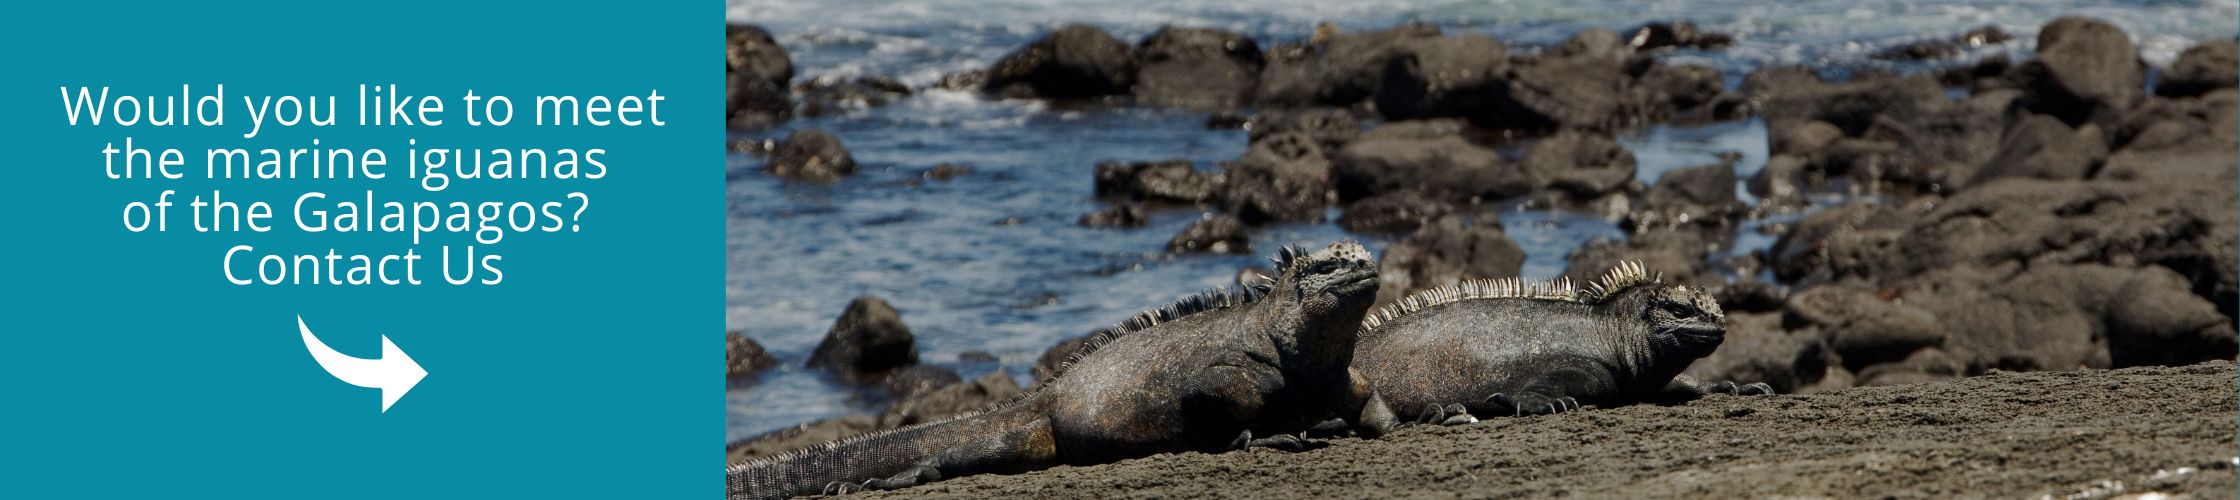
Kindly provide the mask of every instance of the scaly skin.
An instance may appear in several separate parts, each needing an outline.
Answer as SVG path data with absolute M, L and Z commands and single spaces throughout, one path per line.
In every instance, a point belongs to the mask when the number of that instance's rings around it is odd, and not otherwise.
M 1665 283 L 1634 264 L 1624 264 L 1584 290 L 1575 290 L 1568 282 L 1526 283 L 1512 279 L 1479 281 L 1418 294 L 1377 312 L 1365 323 L 1354 365 L 1403 419 L 1452 424 L 1474 422 L 1477 417 L 1554 413 L 1591 405 L 1606 407 L 1640 402 L 1688 400 L 1710 392 L 1771 394 L 1768 385 L 1703 384 L 1679 373 L 1695 360 L 1712 353 L 1724 339 L 1724 316 L 1716 301 L 1703 291 Z
M 1301 258 L 1285 248 L 1274 284 L 1241 292 L 1205 294 L 1140 316 L 1095 337 L 1086 351 L 1033 392 L 973 414 L 846 440 L 839 443 L 733 466 L 727 470 L 727 494 L 732 498 L 777 498 L 818 493 L 900 488 L 963 475 L 1032 471 L 1062 464 L 1088 465 L 1175 451 L 1221 452 L 1247 446 L 1298 447 L 1301 433 L 1332 416 L 1344 420 L 1358 433 L 1373 437 L 1392 427 L 1395 418 L 1365 380 L 1350 370 L 1358 328 L 1378 289 L 1375 265 L 1359 245 L 1347 240 Z

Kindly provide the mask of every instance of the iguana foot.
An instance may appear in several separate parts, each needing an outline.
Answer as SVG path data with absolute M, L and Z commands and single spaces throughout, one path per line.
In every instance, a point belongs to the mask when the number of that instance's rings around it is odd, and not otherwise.
M 1435 404 L 1428 404 L 1425 409 L 1421 411 L 1415 423 L 1420 424 L 1435 424 L 1447 426 L 1464 425 L 1475 423 L 1479 420 L 1471 415 L 1465 406 L 1458 403 L 1442 406 Z
M 1706 390 L 1711 393 L 1729 394 L 1746 396 L 1775 394 L 1774 390 L 1767 383 L 1759 382 L 1738 385 L 1731 381 L 1722 381 L 1713 384 Z
M 824 489 L 824 495 L 838 495 L 866 491 L 899 489 L 937 481 L 941 478 L 938 470 L 930 466 L 920 465 L 888 478 L 867 480 L 861 483 L 843 482 L 828 483 Z
M 1242 450 L 1253 448 L 1270 448 L 1292 452 L 1303 451 L 1307 445 L 1306 441 L 1299 435 L 1291 434 L 1279 434 L 1264 438 L 1254 438 L 1249 430 L 1242 432 L 1232 443 L 1233 449 Z
M 1550 396 L 1533 392 L 1520 392 L 1513 395 L 1505 393 L 1497 393 L 1485 399 L 1485 405 L 1492 409 L 1494 414 L 1506 413 L 1515 416 L 1554 414 L 1578 409 L 1581 405 L 1575 398 L 1564 396 Z

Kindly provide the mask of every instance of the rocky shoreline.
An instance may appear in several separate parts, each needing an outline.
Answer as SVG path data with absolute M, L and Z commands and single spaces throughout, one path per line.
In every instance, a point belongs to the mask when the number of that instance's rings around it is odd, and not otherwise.
M 1061 107 L 1158 106 L 1204 111 L 1210 127 L 1244 127 L 1251 143 L 1242 156 L 1209 169 L 1186 161 L 1098 164 L 1091 182 L 1105 208 L 1080 216 L 1082 225 L 1130 231 L 1155 211 L 1198 211 L 1205 215 L 1166 245 L 1169 252 L 1253 253 L 1248 227 L 1323 220 L 1332 206 L 1347 232 L 1404 235 L 1382 251 L 1380 302 L 1465 279 L 1516 276 L 1525 252 L 1505 234 L 1499 213 L 1511 205 L 1592 213 L 1620 224 L 1627 238 L 1592 241 L 1570 252 L 1568 277 L 1585 278 L 1621 260 L 1641 260 L 1670 278 L 1715 290 L 1730 317 L 1726 344 L 1688 371 L 1700 379 L 1767 383 L 1784 393 L 1883 394 L 1853 387 L 1932 383 L 2002 371 L 2101 369 L 2233 359 L 2240 292 L 2240 54 L 2232 39 L 2202 42 L 2165 68 L 2149 68 L 2123 29 L 2094 19 L 2067 16 L 2041 27 L 2033 56 L 2019 60 L 1996 56 L 1911 75 L 1859 68 L 1833 80 L 1808 67 L 1762 67 L 1731 87 L 1709 66 L 1665 62 L 1674 50 L 1719 50 L 1725 37 L 1682 22 L 1656 23 L 1623 32 L 1589 29 L 1548 47 L 1510 46 L 1492 37 L 1415 24 L 1349 34 L 1327 24 L 1302 41 L 1266 43 L 1220 30 L 1170 27 L 1131 46 L 1092 26 L 1064 26 L 980 71 L 951 74 L 938 85 L 1001 99 L 1040 99 Z M 951 370 L 919 363 L 898 314 L 873 297 L 850 305 L 810 363 L 892 404 L 881 414 L 838 418 L 731 443 L 728 462 L 965 411 L 1022 390 L 1006 376 L 965 381 Z M 798 81 L 783 49 L 761 28 L 734 25 L 727 36 L 727 114 L 734 127 L 756 131 L 796 117 L 881 104 L 922 91 L 880 78 Z M 1636 178 L 1637 159 L 1613 137 L 1648 124 L 1752 119 L 1767 123 L 1769 160 L 1754 176 L 1739 178 L 1732 161 L 1670 171 L 1651 184 Z M 768 156 L 763 172 L 795 182 L 840 182 L 857 169 L 839 137 L 810 129 L 738 147 Z M 1933 59 L 2013 38 L 1990 27 L 1886 50 L 1883 57 Z M 733 334 L 730 378 L 742 385 L 773 363 L 745 336 Z M 1776 241 L 1766 250 L 1726 257 L 1747 222 Z M 1077 340 L 1055 345 L 1042 360 L 1063 360 Z M 968 166 L 929 166 L 928 175 L 963 175 Z M 1593 414 L 1678 410 L 1626 408 Z

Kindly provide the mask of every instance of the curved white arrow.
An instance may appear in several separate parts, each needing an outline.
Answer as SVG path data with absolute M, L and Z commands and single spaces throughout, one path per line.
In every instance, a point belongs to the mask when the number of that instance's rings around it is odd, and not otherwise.
M 382 336 L 382 354 L 380 359 L 367 359 L 352 357 L 333 350 L 315 336 L 299 315 L 297 319 L 301 335 L 306 348 L 321 367 L 336 378 L 355 386 L 381 389 L 383 413 L 427 375 L 426 371 L 387 338 Z

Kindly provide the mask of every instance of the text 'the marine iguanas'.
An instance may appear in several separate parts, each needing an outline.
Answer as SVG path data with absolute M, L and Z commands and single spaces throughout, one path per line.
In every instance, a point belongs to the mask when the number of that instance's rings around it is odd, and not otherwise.
M 1096 464 L 1168 452 L 1233 450 L 1247 445 L 1293 447 L 1301 443 L 1296 435 L 1333 416 L 1349 422 L 1357 433 L 1376 437 L 1395 423 L 1390 410 L 1350 368 L 1358 327 L 1370 308 L 1378 286 L 1375 264 L 1359 244 L 1346 240 L 1304 257 L 1287 247 L 1279 254 L 1274 282 L 1241 290 L 1208 292 L 1135 317 L 1095 335 L 1087 347 L 1036 390 L 965 415 L 861 436 L 728 467 L 727 492 L 730 498 L 774 498 L 862 489 L 892 489 L 971 474 L 1024 472 L 1064 464 Z
M 1702 291 L 1666 283 L 1634 262 L 1623 263 L 1581 290 L 1567 280 L 1534 283 L 1514 278 L 1469 281 L 1413 294 L 1373 312 L 1363 324 L 1354 366 L 1403 419 L 1452 424 L 1474 422 L 1476 417 L 1555 413 L 1590 404 L 1604 407 L 1648 401 L 1683 401 L 1711 392 L 1770 395 L 1771 387 L 1759 382 L 1739 387 L 1729 382 L 1707 385 L 1679 373 L 1694 361 L 1713 352 L 1723 341 L 1726 321 L 1716 300 Z

